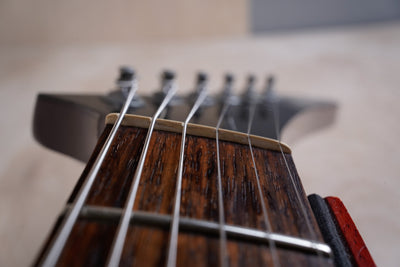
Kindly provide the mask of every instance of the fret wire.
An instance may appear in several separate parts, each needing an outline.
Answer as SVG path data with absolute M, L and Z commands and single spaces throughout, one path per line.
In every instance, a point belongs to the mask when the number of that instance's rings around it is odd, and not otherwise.
M 317 254 L 317 250 L 327 258 L 332 253 L 331 248 L 326 244 L 309 240 L 299 237 L 276 233 L 269 234 L 262 230 L 234 225 L 224 224 L 227 237 L 233 240 L 249 241 L 255 244 L 260 244 L 267 243 L 269 239 L 273 239 L 277 245 L 286 247 L 290 249 L 298 250 L 302 250 Z M 82 209 L 79 217 L 83 219 L 107 222 L 110 223 L 117 222 L 124 211 L 120 208 L 86 205 Z M 171 220 L 171 216 L 157 213 L 141 211 L 133 211 L 131 215 L 130 224 L 135 225 L 140 225 L 148 227 L 158 227 L 161 229 L 166 229 L 170 227 Z M 220 227 L 219 223 L 191 218 L 180 218 L 179 224 L 182 231 L 193 233 L 218 236 Z M 61 216 L 71 208 L 68 204 Z M 312 245 L 315 242 L 316 246 Z
M 229 102 L 224 104 L 224 105 L 217 124 L 216 129 L 216 139 L 217 159 L 218 181 L 218 195 L 219 217 L 219 222 L 220 244 L 220 266 L 224 267 L 227 266 L 227 248 L 226 241 L 227 243 L 226 233 L 224 225 L 225 225 L 224 209 L 222 191 L 221 167 L 219 147 L 219 129 L 226 114 L 230 106 Z
M 54 240 L 51 244 L 48 251 L 40 265 L 46 267 L 50 267 L 55 266 L 64 247 L 86 199 L 97 175 L 114 138 L 131 103 L 138 88 L 136 78 L 129 82 L 125 80 L 123 87 L 124 89 L 129 90 L 126 100 L 121 110 L 117 120 L 107 138 L 86 178 L 84 183 L 78 193 L 72 205 L 72 207 L 66 215 L 64 220 L 57 233 Z
M 323 265 L 322 256 L 321 252 L 316 249 L 317 245 L 316 243 L 317 237 L 316 233 L 311 224 L 310 218 L 308 216 L 305 205 L 303 202 L 298 189 L 295 184 L 293 175 L 291 171 L 288 163 L 285 156 L 281 143 L 280 128 L 279 130 L 280 119 L 278 106 L 278 102 L 275 96 L 273 94 L 268 104 L 272 105 L 272 109 L 274 124 L 275 131 L 280 151 L 289 175 L 290 180 L 295 192 L 297 198 L 306 223 L 308 229 L 310 233 L 312 241 L 311 245 L 317 252 L 318 259 L 321 265 Z M 329 255 L 330 259 L 333 255 Z
M 119 225 L 117 229 L 117 234 L 114 239 L 110 254 L 109 254 L 107 266 L 111 267 L 115 267 L 119 265 L 120 260 L 124 245 L 130 221 L 131 215 L 133 211 L 134 204 L 138 189 L 143 168 L 154 127 L 157 119 L 173 97 L 177 90 L 176 86 L 172 84 L 172 80 L 168 85 L 169 89 L 167 94 L 163 100 L 161 104 L 152 118 L 147 134 L 144 145 L 132 183 L 128 197 L 128 199 L 125 205 L 122 218 L 120 220 Z
M 181 143 L 180 154 L 177 177 L 175 199 L 172 222 L 171 225 L 170 236 L 167 260 L 167 267 L 172 267 L 176 266 L 177 248 L 178 238 L 179 222 L 179 218 L 181 195 L 182 180 L 183 170 L 183 165 L 185 144 L 187 128 L 188 123 L 206 98 L 207 94 L 206 92 L 205 83 L 203 82 L 201 90 L 192 108 L 184 122 L 183 126 Z
M 256 99 L 252 99 L 251 104 L 250 102 L 249 119 L 247 133 L 248 142 L 251 155 L 254 169 L 256 177 L 258 192 L 259 190 L 259 195 L 261 200 L 261 204 L 263 212 L 265 224 L 266 224 L 266 230 L 267 234 L 271 235 L 272 231 L 271 230 L 271 226 L 262 191 L 259 179 L 259 177 L 256 165 L 250 136 L 252 125 L 254 119 L 256 107 L 257 102 Z M 280 262 L 277 253 L 277 251 L 275 243 L 271 238 L 269 241 L 269 245 L 271 253 L 272 260 L 274 266 L 280 266 Z

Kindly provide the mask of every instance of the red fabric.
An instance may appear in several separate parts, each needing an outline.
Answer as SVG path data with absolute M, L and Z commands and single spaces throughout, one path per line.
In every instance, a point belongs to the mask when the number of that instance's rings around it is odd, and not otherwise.
M 352 219 L 344 205 L 340 199 L 335 197 L 326 197 L 325 200 L 329 207 L 336 220 L 340 230 L 352 254 L 354 260 L 357 266 L 376 266 L 365 244 L 354 223 Z

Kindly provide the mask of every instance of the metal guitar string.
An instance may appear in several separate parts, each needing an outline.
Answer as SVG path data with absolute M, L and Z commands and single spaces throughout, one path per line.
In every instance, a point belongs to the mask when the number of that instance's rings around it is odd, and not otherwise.
M 134 204 L 138 189 L 143 168 L 154 127 L 157 119 L 173 97 L 177 90 L 176 86 L 171 82 L 165 86 L 169 86 L 169 90 L 153 117 L 152 117 L 140 158 L 133 179 L 132 183 L 126 203 L 123 211 L 123 215 L 120 220 L 114 240 L 108 258 L 107 262 L 107 266 L 111 267 L 115 267 L 119 265 L 120 260 L 124 245 L 126 237 Z
M 225 228 L 225 222 L 224 209 L 222 191 L 221 167 L 219 147 L 219 130 L 223 120 L 230 106 L 229 102 L 224 104 L 224 105 L 217 123 L 216 130 L 216 141 L 217 159 L 218 181 L 218 196 L 219 218 L 219 223 L 220 245 L 220 266 L 224 267 L 227 266 L 227 240 Z
M 266 230 L 267 233 L 270 234 L 272 233 L 272 228 L 270 223 L 266 206 L 259 179 L 259 177 L 256 165 L 253 151 L 251 141 L 250 134 L 254 117 L 255 116 L 255 112 L 257 101 L 253 98 L 250 104 L 249 117 L 249 119 L 247 133 L 248 142 L 251 155 L 254 169 L 256 177 L 259 194 L 261 200 L 261 204 L 264 217 L 265 224 L 267 229 Z M 275 243 L 271 238 L 269 241 L 269 245 L 271 253 L 272 260 L 274 266 L 280 266 L 280 262 L 278 256 L 276 247 Z
M 131 81 L 126 81 L 120 86 L 129 90 L 126 100 L 121 110 L 117 120 L 113 126 L 111 131 L 107 138 L 86 178 L 73 203 L 72 202 L 72 207 L 66 215 L 55 237 L 40 266 L 49 267 L 55 266 L 64 247 L 66 242 L 77 219 L 94 181 L 97 175 L 119 127 L 131 103 L 138 88 L 136 78 Z
M 316 241 L 317 237 L 316 233 L 312 226 L 306 210 L 305 205 L 302 200 L 300 193 L 294 181 L 294 178 L 287 161 L 281 144 L 281 139 L 279 126 L 280 124 L 280 119 L 278 106 L 276 96 L 270 95 L 269 103 L 272 107 L 271 111 L 272 109 L 274 124 L 275 132 L 280 150 L 280 151 L 290 178 L 290 180 L 295 191 L 302 212 L 308 229 L 312 237 L 312 243 L 313 247 L 317 252 L 318 259 L 321 265 L 323 263 L 322 259 L 322 255 L 320 251 L 316 249 L 317 247 Z
M 181 143 L 180 154 L 178 169 L 176 187 L 175 200 L 173 212 L 173 216 L 171 225 L 169 245 L 168 251 L 167 262 L 167 267 L 172 267 L 176 266 L 177 249 L 179 224 L 179 218 L 181 195 L 182 179 L 184 155 L 185 143 L 187 128 L 188 123 L 206 98 L 207 95 L 205 85 L 203 81 L 201 90 L 192 108 L 184 122 L 183 126 Z

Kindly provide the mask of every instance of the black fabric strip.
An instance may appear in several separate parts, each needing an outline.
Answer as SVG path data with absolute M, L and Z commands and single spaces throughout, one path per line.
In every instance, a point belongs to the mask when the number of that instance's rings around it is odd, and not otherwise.
M 347 253 L 346 248 L 343 243 L 337 230 L 333 219 L 328 207 L 324 200 L 319 195 L 315 194 L 310 194 L 308 198 L 310 204 L 325 241 L 331 247 L 334 257 L 334 261 L 336 266 L 350 267 L 353 266 L 350 260 L 351 256 Z

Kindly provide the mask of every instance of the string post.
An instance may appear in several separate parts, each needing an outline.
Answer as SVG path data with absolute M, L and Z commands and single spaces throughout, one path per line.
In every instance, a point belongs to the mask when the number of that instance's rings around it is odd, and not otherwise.
M 229 73 L 228 73 L 226 74 L 225 75 L 225 82 L 228 83 L 232 83 L 234 82 L 234 78 L 233 74 Z
M 120 75 L 118 79 L 118 82 L 125 81 L 132 81 L 135 77 L 135 73 L 134 69 L 128 66 L 123 66 L 119 68 L 120 72 Z
M 199 72 L 197 75 L 196 90 L 197 95 L 201 93 L 202 91 L 206 89 L 206 85 L 208 81 L 208 76 L 207 74 L 203 72 Z
M 204 72 L 199 72 L 197 75 L 197 81 L 200 82 L 206 81 L 208 79 L 208 75 Z
M 230 97 L 228 96 L 232 95 L 232 92 L 234 80 L 234 76 L 232 74 L 228 73 L 225 76 L 225 82 L 223 92 L 223 96 Z
M 220 101 L 218 101 L 222 104 L 229 103 L 229 105 L 237 105 L 240 101 L 238 97 L 233 94 L 233 92 L 234 76 L 230 73 L 226 73 L 224 79 L 224 83 L 223 87 L 222 92 L 220 95 Z
M 170 70 L 165 70 L 160 74 L 161 80 L 161 88 L 156 92 L 153 95 L 152 101 L 155 106 L 160 106 L 166 96 L 170 91 L 176 87 L 175 85 L 175 81 L 174 81 L 176 76 L 174 72 Z M 180 98 L 174 95 L 170 101 L 168 103 L 166 107 L 167 113 L 168 114 L 170 105 L 171 106 L 173 106 L 181 103 Z
M 192 105 L 195 103 L 199 96 L 207 91 L 208 78 L 207 74 L 203 72 L 199 72 L 196 77 L 196 80 L 195 91 L 188 96 L 188 102 Z M 195 117 L 197 117 L 201 114 L 203 107 L 208 107 L 214 105 L 215 101 L 214 100 L 211 96 L 206 95 L 205 99 L 201 102 L 196 114 L 195 113 Z
M 175 73 L 169 70 L 164 70 L 161 76 L 161 86 L 162 92 L 166 95 L 171 88 L 172 88 L 172 84 L 175 78 Z
M 269 75 L 266 80 L 264 91 L 264 93 L 263 91 L 265 97 L 266 97 L 272 94 L 273 93 L 273 89 L 275 85 L 275 80 L 276 80 L 274 76 L 273 75 Z
M 110 92 L 106 97 L 106 101 L 112 104 L 117 108 L 121 108 L 124 104 L 129 94 L 130 88 L 137 86 L 137 78 L 134 69 L 128 66 L 122 66 L 119 70 L 119 75 L 116 81 L 117 86 L 118 90 Z M 140 96 L 135 95 L 129 105 L 129 108 L 137 108 L 144 107 L 145 103 Z
M 244 94 L 242 98 L 244 103 L 244 104 L 248 105 L 255 101 L 256 101 L 257 97 L 255 87 L 256 81 L 256 77 L 253 75 L 249 75 L 247 79 L 247 81 Z
M 126 66 L 121 66 L 119 70 L 119 76 L 116 82 L 121 91 L 123 96 L 126 98 L 127 98 L 130 88 L 132 87 L 134 82 L 136 81 L 136 77 L 135 72 L 132 67 Z
M 266 83 L 265 88 L 263 94 L 263 99 L 265 104 L 267 104 L 275 101 L 275 99 L 274 88 L 276 79 L 275 78 L 273 75 L 269 75 L 266 80 Z
M 166 71 L 163 71 L 162 75 L 162 79 L 165 80 L 171 80 L 175 79 L 175 74 L 174 72 L 169 70 L 164 70 Z

